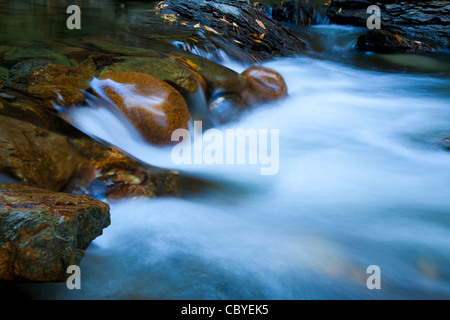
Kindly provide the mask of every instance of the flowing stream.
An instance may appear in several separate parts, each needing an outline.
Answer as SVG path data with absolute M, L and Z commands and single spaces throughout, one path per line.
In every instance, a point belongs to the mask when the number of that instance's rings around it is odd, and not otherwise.
M 431 57 L 404 55 L 389 56 L 355 53 L 352 49 L 354 35 L 361 31 L 357 28 L 321 25 L 299 30 L 314 50 L 302 56 L 274 60 L 263 64 L 283 74 L 289 89 L 289 95 L 285 100 L 261 106 L 245 114 L 239 121 L 216 128 L 223 132 L 227 129 L 279 129 L 279 173 L 272 176 L 260 175 L 259 165 L 175 165 L 171 159 L 172 148 L 156 148 L 145 143 L 106 107 L 70 110 L 70 121 L 86 132 L 110 142 L 149 164 L 178 170 L 211 182 L 216 186 L 198 194 L 187 194 L 179 199 L 165 198 L 110 203 L 112 223 L 89 247 L 80 266 L 82 271 L 82 290 L 69 291 L 65 284 L 23 284 L 11 286 L 18 294 L 41 299 L 395 299 L 450 298 L 450 153 L 439 144 L 440 139 L 450 136 L 450 72 L 448 56 Z M 381 290 L 369 290 L 366 285 L 367 268 L 373 264 L 381 269 Z M 224 65 L 241 72 L 248 67 L 225 59 Z

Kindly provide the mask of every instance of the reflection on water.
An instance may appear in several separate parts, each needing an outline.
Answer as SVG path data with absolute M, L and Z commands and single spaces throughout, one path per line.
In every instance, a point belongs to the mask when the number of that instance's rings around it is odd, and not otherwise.
M 283 74 L 289 89 L 289 97 L 283 101 L 262 106 L 248 114 L 240 122 L 218 128 L 280 129 L 280 173 L 275 176 L 260 176 L 258 168 L 250 166 L 174 166 L 170 158 L 171 148 L 155 148 L 145 144 L 106 108 L 70 110 L 70 120 L 85 131 L 113 143 L 142 160 L 155 165 L 174 168 L 227 186 L 196 197 L 127 201 L 111 204 L 112 224 L 89 248 L 82 263 L 82 291 L 69 291 L 64 284 L 4 285 L 10 293 L 33 298 L 80 299 L 342 299 L 386 299 L 450 298 L 450 184 L 450 154 L 440 148 L 439 139 L 450 135 L 448 59 L 445 55 L 437 57 L 368 55 L 351 52 L 351 40 L 359 29 L 321 25 L 307 32 L 316 50 L 302 57 L 278 59 L 265 65 Z M 366 288 L 366 268 L 378 264 L 382 273 L 382 290 L 372 292 Z M 120 8 L 106 2 L 99 21 L 112 21 Z M 36 22 L 59 8 L 61 1 L 47 7 L 34 2 L 40 9 Z M 18 39 L 34 39 L 31 22 L 24 22 L 26 33 Z M 247 66 L 226 62 L 232 68 L 241 72 Z M 20 1 L 12 12 L 19 17 L 22 9 Z M 15 23 L 8 21 L 8 30 L 14 30 Z M 317 34 L 333 34 L 327 40 Z M 6 4 L 2 0 L 1 11 L 4 15 Z
M 105 0 L 90 1 L 86 0 L 76 2 L 82 9 L 82 30 L 68 30 L 66 26 L 66 20 L 70 15 L 66 13 L 67 7 L 73 3 L 73 1 L 62 0 L 56 1 L 48 1 L 44 0 L 36 1 L 8 1 L 2 0 L 0 3 L 0 30 L 2 31 L 1 40 L 20 45 L 35 41 L 60 40 L 64 39 L 66 40 L 94 36 L 103 37 L 109 35 L 113 35 L 119 32 L 115 26 L 115 20 L 121 15 L 123 11 L 111 1 Z

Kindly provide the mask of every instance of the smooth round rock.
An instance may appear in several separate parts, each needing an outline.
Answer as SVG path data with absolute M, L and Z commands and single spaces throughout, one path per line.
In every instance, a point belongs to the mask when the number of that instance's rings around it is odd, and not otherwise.
M 277 71 L 262 67 L 250 67 L 242 73 L 246 80 L 245 88 L 242 94 L 243 99 L 250 105 L 256 103 L 274 101 L 286 96 L 288 92 L 287 86 L 282 76 Z
M 241 111 L 242 103 L 241 99 L 237 95 L 230 93 L 225 93 L 217 96 L 210 102 L 209 107 L 209 111 L 214 121 L 218 124 L 222 124 L 239 119 Z
M 171 137 L 174 130 L 179 129 L 187 129 L 190 118 L 190 114 L 186 103 L 182 95 L 174 88 L 165 82 L 153 76 L 136 72 L 105 72 L 100 77 L 100 85 L 103 91 L 106 95 L 121 111 L 130 121 L 146 140 L 151 143 L 157 145 L 168 145 L 173 144 Z

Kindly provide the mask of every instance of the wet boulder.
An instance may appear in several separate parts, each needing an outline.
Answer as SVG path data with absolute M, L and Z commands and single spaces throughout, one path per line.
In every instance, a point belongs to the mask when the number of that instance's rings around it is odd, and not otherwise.
M 99 85 L 104 93 L 119 109 L 130 121 L 141 134 L 145 140 L 156 145 L 165 145 L 174 144 L 171 140 L 172 133 L 177 129 L 187 129 L 190 118 L 190 114 L 186 103 L 182 95 L 175 89 L 165 82 L 155 77 L 146 74 L 134 72 L 106 72 L 100 76 Z
M 247 105 L 252 105 L 258 103 L 274 101 L 285 97 L 288 93 L 288 88 L 282 76 L 276 71 L 264 67 L 256 66 L 249 68 L 242 73 L 246 81 L 245 89 L 242 94 L 243 99 L 246 101 Z
M 104 228 L 110 226 L 110 219 L 109 206 L 103 202 L 88 197 L 52 192 L 46 190 L 13 184 L 0 184 L 0 280 L 14 280 L 40 282 L 59 281 L 66 281 L 69 276 L 66 269 L 72 265 L 79 265 L 84 255 L 85 251 L 93 240 L 102 234 Z

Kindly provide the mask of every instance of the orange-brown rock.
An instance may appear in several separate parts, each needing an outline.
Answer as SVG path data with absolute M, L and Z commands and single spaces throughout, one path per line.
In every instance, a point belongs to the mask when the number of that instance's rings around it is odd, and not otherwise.
M 79 264 L 87 248 L 94 239 L 102 234 L 104 228 L 110 225 L 109 205 L 89 197 L 50 192 L 45 190 L 13 184 L 0 184 L 0 280 L 42 281 L 66 281 L 70 275 L 66 273 L 69 266 Z
M 137 160 L 114 147 L 107 147 L 103 146 L 97 142 L 86 139 L 81 139 L 73 141 L 79 153 L 88 158 L 88 163 L 78 172 L 73 176 L 64 188 L 63 191 L 72 193 L 89 195 L 96 198 L 115 200 L 127 198 L 135 198 L 163 196 L 177 194 L 179 191 L 179 174 L 173 171 L 158 168 L 143 164 Z
M 89 81 L 93 79 L 95 69 L 94 65 L 87 61 L 86 63 L 77 68 L 68 66 L 51 65 L 37 70 L 31 73 L 30 78 L 31 84 L 28 89 L 30 94 L 45 101 L 50 101 L 62 106 L 69 106 L 78 103 L 82 103 L 84 100 L 84 95 L 83 90 L 89 89 Z
M 171 86 L 158 78 L 145 74 L 134 72 L 106 72 L 100 76 L 100 85 L 103 91 L 107 96 L 121 111 L 130 121 L 147 141 L 156 145 L 167 145 L 172 144 L 171 137 L 173 131 L 180 128 L 187 129 L 190 118 L 190 114 L 186 102 L 180 93 Z
M 8 181 L 17 181 L 55 191 L 61 191 L 89 196 L 100 199 L 118 199 L 140 197 L 151 197 L 173 195 L 179 192 L 180 175 L 176 172 L 151 166 L 138 160 L 119 149 L 104 142 L 95 140 L 85 134 L 65 121 L 56 114 L 36 105 L 28 104 L 12 104 L 0 99 L 0 177 L 5 177 Z
M 69 140 L 65 137 L 59 134 L 43 129 L 32 124 L 8 117 L 0 116 L 0 172 L 16 178 L 28 184 L 44 188 L 49 190 L 58 191 L 64 186 L 72 175 L 80 168 L 84 161 L 74 150 Z
M 287 86 L 282 76 L 277 71 L 262 67 L 250 67 L 242 73 L 246 80 L 246 84 L 242 96 L 248 105 L 251 105 L 255 103 L 274 101 L 286 96 L 288 92 Z

